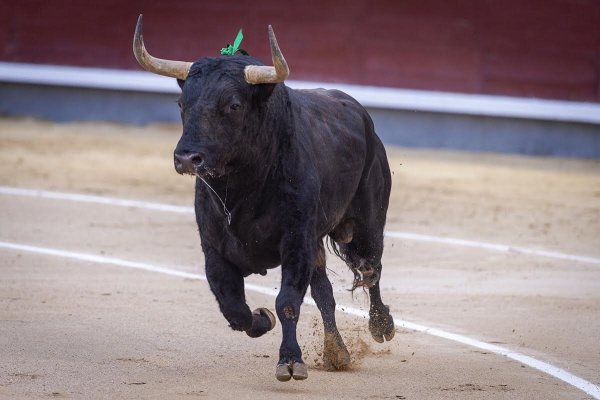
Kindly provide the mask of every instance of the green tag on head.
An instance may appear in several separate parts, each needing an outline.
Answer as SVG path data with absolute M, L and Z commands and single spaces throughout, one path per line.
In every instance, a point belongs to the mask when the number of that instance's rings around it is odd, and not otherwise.
M 243 39 L 243 36 L 242 29 L 240 29 L 234 41 L 233 45 L 229 44 L 225 47 L 221 49 L 221 55 L 234 55 L 238 52 L 239 52 L 244 55 L 248 55 L 248 53 L 244 50 L 240 48 L 239 47 Z

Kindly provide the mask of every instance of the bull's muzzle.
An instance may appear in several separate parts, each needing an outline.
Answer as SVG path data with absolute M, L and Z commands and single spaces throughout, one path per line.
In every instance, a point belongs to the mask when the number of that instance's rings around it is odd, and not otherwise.
M 174 162 L 175 170 L 180 174 L 187 174 L 196 175 L 203 164 L 203 157 L 198 153 L 189 153 L 179 154 L 175 153 L 174 158 Z

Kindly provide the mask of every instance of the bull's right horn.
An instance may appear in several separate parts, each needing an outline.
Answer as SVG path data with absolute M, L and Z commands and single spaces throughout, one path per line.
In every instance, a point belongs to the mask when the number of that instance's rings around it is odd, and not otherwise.
M 273 66 L 267 66 L 249 65 L 245 67 L 245 80 L 251 84 L 276 83 L 283 82 L 289 75 L 290 71 L 286 61 L 279 47 L 272 27 L 269 24 L 268 28 L 271 50 Z
M 167 60 L 156 58 L 152 56 L 146 51 L 143 40 L 143 33 L 142 29 L 143 21 L 143 17 L 140 13 L 137 23 L 133 41 L 133 50 L 135 57 L 140 65 L 145 69 L 153 73 L 183 80 L 187 78 L 192 63 L 188 62 Z

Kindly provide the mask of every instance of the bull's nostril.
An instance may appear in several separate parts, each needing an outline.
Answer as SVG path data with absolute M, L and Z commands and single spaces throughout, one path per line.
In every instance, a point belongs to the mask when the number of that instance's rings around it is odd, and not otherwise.
M 203 163 L 201 162 L 203 161 L 201 156 L 197 154 L 191 156 L 191 162 L 194 166 L 198 166 Z
M 175 168 L 178 173 L 195 173 L 197 168 L 202 164 L 203 160 L 200 154 L 196 153 L 186 153 L 184 154 L 174 154 L 174 160 Z
M 185 173 L 184 162 L 183 164 L 182 158 L 178 155 L 176 154 L 174 157 L 174 166 L 176 171 L 181 174 Z
M 182 167 L 182 163 L 180 159 L 176 156 L 175 155 L 174 162 L 176 169 L 180 169 Z

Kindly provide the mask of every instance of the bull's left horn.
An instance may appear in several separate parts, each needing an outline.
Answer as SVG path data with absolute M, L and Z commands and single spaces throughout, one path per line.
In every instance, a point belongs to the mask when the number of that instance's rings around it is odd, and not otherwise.
M 167 60 L 156 58 L 150 55 L 146 50 L 144 45 L 142 28 L 143 22 L 143 17 L 140 13 L 137 23 L 133 41 L 133 51 L 136 59 L 143 68 L 153 73 L 183 80 L 187 78 L 192 63 L 188 62 Z
M 283 82 L 289 75 L 289 69 L 286 61 L 279 47 L 271 25 L 269 25 L 268 30 L 272 56 L 273 66 L 262 66 L 252 65 L 246 66 L 244 72 L 246 81 L 251 84 L 276 83 Z

